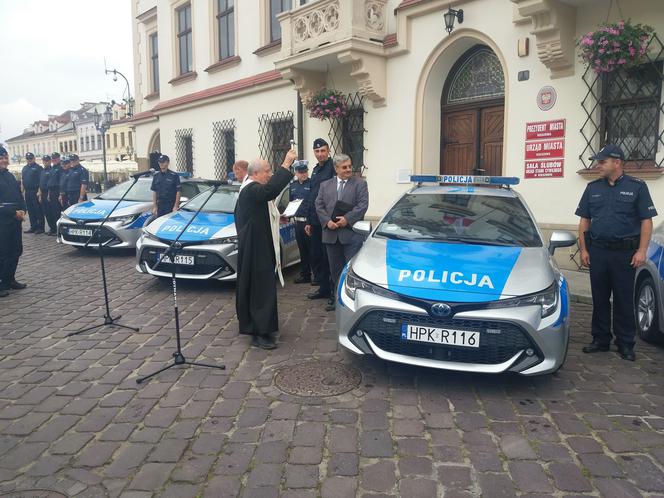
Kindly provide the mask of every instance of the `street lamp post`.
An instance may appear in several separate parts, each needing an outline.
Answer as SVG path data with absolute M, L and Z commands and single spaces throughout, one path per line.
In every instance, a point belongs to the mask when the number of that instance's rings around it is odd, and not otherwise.
M 95 107 L 94 116 L 93 114 L 95 129 L 101 134 L 102 140 L 102 146 L 104 177 L 104 192 L 108 187 L 107 163 L 106 156 L 106 143 L 105 134 L 111 125 L 113 116 L 111 106 L 107 104 L 106 110 L 100 115 Z
M 113 80 L 117 82 L 117 75 L 120 75 L 124 79 L 126 83 L 126 87 L 127 97 L 128 98 L 124 99 L 127 104 L 127 114 L 126 112 L 127 117 L 132 117 L 133 114 L 132 109 L 133 102 L 131 96 L 130 87 L 129 83 L 127 79 L 121 72 L 116 69 L 109 70 L 105 68 L 105 74 L 113 74 Z

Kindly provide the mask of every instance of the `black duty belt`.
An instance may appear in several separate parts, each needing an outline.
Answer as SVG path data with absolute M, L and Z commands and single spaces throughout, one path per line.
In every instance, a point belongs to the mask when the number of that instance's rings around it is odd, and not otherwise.
M 610 240 L 592 239 L 591 245 L 600 248 L 610 250 L 634 250 L 638 249 L 639 245 L 639 237 L 631 237 L 617 240 Z

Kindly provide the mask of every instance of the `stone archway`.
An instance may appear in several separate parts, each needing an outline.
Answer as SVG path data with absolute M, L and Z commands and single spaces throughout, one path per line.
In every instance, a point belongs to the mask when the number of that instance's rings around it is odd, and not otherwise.
M 160 135 L 160 131 L 158 128 L 153 134 L 149 142 L 148 148 L 147 152 L 148 162 L 147 168 L 159 169 L 157 159 L 161 152 Z

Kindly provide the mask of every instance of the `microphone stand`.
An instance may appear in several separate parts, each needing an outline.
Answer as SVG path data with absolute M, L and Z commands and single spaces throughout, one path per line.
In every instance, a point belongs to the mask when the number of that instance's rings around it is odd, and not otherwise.
M 106 326 L 112 326 L 126 329 L 138 332 L 139 328 L 124 325 L 116 322 L 121 318 L 121 314 L 115 317 L 111 316 L 109 301 L 105 268 L 104 251 L 104 245 L 99 238 L 98 248 L 100 259 L 104 296 L 106 313 L 105 313 L 103 323 L 81 329 L 75 332 L 69 333 L 66 337 L 77 335 L 85 332 Z M 136 184 L 139 178 L 146 175 L 147 173 L 133 175 L 133 182 L 94 231 L 84 245 L 85 249 L 99 232 L 119 205 L 125 198 L 129 192 Z
M 140 384 L 154 376 L 175 366 L 184 364 L 225 370 L 225 365 L 214 365 L 189 361 L 184 356 L 181 347 L 181 339 L 179 319 L 179 311 L 177 299 L 177 279 L 175 270 L 176 262 L 175 250 L 183 247 L 187 244 L 180 243 L 179 240 L 199 214 L 207 203 L 218 189 L 222 182 L 214 184 L 209 195 L 179 233 L 175 239 L 166 250 L 159 258 L 151 270 L 156 270 L 168 256 L 171 262 L 171 273 L 173 294 L 175 323 L 176 341 L 176 351 L 172 354 L 174 362 L 148 375 L 136 379 L 136 383 Z

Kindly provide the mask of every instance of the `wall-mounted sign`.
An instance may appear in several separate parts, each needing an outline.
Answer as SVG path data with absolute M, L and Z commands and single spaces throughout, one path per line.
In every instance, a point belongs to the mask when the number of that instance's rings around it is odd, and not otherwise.
M 550 160 L 546 160 L 526 161 L 525 166 L 525 172 L 524 176 L 526 179 L 533 178 L 544 178 L 563 177 L 564 169 L 564 159 L 554 159 Z
M 544 140 L 529 142 L 525 143 L 525 159 L 530 160 L 543 159 L 560 158 L 564 158 L 564 153 L 565 139 L 556 139 L 554 140 Z
M 547 121 L 526 123 L 526 140 L 550 139 L 555 138 L 565 138 L 565 119 Z
M 554 107 L 557 99 L 557 93 L 555 89 L 551 86 L 545 86 L 540 89 L 537 95 L 537 104 L 540 109 L 544 111 L 547 111 Z

